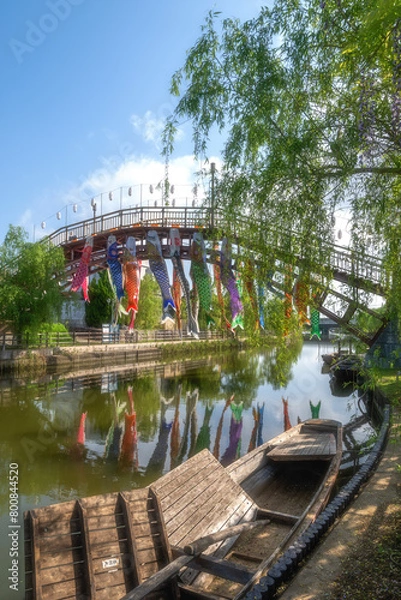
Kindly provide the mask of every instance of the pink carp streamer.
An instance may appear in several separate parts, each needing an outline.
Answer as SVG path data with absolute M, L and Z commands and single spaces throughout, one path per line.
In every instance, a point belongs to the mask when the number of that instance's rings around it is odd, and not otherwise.
M 89 265 L 90 263 L 93 245 L 93 239 L 90 237 L 86 238 L 85 243 L 79 265 L 77 270 L 73 277 L 71 287 L 71 291 L 75 292 L 82 288 L 83 288 L 84 297 L 86 301 L 89 301 L 87 290 L 88 283 L 87 279 L 89 272 Z
M 288 406 L 288 399 L 282 398 L 283 407 L 284 423 L 284 430 L 287 431 L 292 428 L 292 424 L 291 424 L 289 415 Z

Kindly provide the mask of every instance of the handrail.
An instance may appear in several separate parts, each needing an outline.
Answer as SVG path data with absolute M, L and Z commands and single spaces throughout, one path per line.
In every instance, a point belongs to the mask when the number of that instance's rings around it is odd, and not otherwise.
M 213 216 L 214 228 L 211 227 L 211 214 L 209 208 L 201 207 L 143 207 L 139 207 L 122 209 L 62 227 L 45 238 L 55 245 L 65 246 L 73 242 L 81 241 L 90 236 L 104 235 L 113 232 L 142 230 L 159 227 L 164 228 L 177 227 L 190 230 L 201 228 L 209 231 L 222 230 L 233 233 L 239 241 L 243 232 L 250 246 L 250 243 L 246 218 L 227 217 L 215 211 Z M 333 271 L 344 273 L 353 278 L 368 281 L 378 286 L 386 285 L 386 275 L 381 258 L 324 240 L 311 237 L 309 241 L 311 247 L 318 249 L 326 262 L 326 266 Z M 279 231 L 261 222 L 259 229 L 259 241 L 285 254 L 290 253 L 301 258 L 303 248 L 298 233 L 292 230 Z

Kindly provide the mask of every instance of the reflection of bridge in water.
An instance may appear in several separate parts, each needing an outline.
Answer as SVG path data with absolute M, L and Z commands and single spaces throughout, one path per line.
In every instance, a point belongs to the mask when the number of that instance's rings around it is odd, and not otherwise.
M 309 273 L 316 286 L 314 304 L 320 313 L 331 319 L 369 345 L 373 344 L 387 323 L 387 318 L 372 305 L 372 297 L 375 305 L 383 304 L 388 285 L 387 276 L 380 258 L 337 245 L 332 242 L 310 237 L 306 245 L 295 231 L 283 231 L 268 224 L 261 223 L 251 239 L 245 218 L 227 217 L 203 208 L 165 206 L 161 207 L 140 207 L 123 209 L 62 227 L 49 236 L 50 241 L 64 249 L 67 262 L 67 274 L 68 280 L 77 270 L 85 241 L 88 237 L 92 237 L 93 245 L 89 276 L 107 267 L 106 256 L 108 235 L 114 234 L 122 248 L 128 236 L 133 236 L 136 241 L 137 257 L 143 260 L 147 260 L 146 236 L 149 230 L 156 229 L 159 235 L 164 256 L 169 259 L 170 249 L 168 242 L 170 228 L 178 228 L 181 236 L 181 259 L 189 260 L 191 240 L 195 231 L 203 232 L 206 243 L 218 240 L 223 235 L 228 237 L 237 248 L 238 258 L 246 249 L 247 257 L 251 253 L 257 262 L 263 260 L 268 264 L 268 281 L 263 282 L 270 288 L 279 292 L 288 291 L 288 267 L 292 268 L 291 275 L 293 283 L 301 270 Z M 355 320 L 359 313 L 370 315 L 374 330 L 364 331 L 357 326 Z M 211 246 L 208 250 L 210 260 Z

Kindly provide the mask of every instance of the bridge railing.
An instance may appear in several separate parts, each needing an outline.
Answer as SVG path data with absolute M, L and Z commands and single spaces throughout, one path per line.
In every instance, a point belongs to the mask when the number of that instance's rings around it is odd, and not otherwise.
M 165 342 L 180 342 L 194 339 L 177 330 L 136 330 L 130 331 L 122 328 L 116 331 L 106 331 L 98 329 L 91 329 L 67 332 L 40 332 L 33 337 L 28 334 L 20 335 L 15 335 L 11 333 L 4 333 L 0 335 L 0 349 L 4 352 L 8 350 L 15 350 L 33 348 L 45 348 L 100 345 L 109 344 L 133 344 Z M 227 339 L 230 335 L 227 331 L 209 330 L 199 332 L 199 340 L 222 340 Z
M 116 230 L 140 227 L 173 227 L 188 228 L 209 227 L 209 221 L 208 210 L 190 207 L 174 208 L 176 207 L 168 207 L 141 207 L 124 209 L 98 216 L 73 224 L 62 227 L 49 235 L 48 239 L 55 245 L 63 245 L 72 241 L 85 239 L 87 236 L 111 233 Z
M 290 255 L 301 261 L 304 253 L 303 242 L 296 231 L 281 230 L 268 224 L 260 223 L 259 232 L 255 234 L 255 240 L 250 239 L 247 218 L 236 215 L 226 215 L 214 210 L 213 219 L 209 208 L 163 206 L 165 207 L 141 207 L 123 209 L 59 228 L 47 238 L 55 245 L 64 245 L 77 240 L 82 240 L 91 235 L 107 235 L 120 230 L 127 232 L 136 228 L 177 227 L 187 229 L 205 228 L 210 230 L 212 222 L 215 227 L 232 234 L 240 240 L 246 240 L 248 247 L 252 247 L 253 242 L 272 249 L 273 253 L 281 252 L 283 256 Z M 364 280 L 383 287 L 388 284 L 381 258 L 321 239 L 311 237 L 306 242 L 316 258 L 320 258 L 325 265 L 334 272 L 338 272 L 357 279 Z

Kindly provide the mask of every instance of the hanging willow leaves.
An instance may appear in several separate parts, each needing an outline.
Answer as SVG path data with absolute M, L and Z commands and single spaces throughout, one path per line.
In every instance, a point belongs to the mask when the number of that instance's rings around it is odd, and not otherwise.
M 314 265 L 324 262 L 322 241 L 333 242 L 333 214 L 345 205 L 354 225 L 350 230 L 352 246 L 365 252 L 367 235 L 360 224 L 370 223 L 370 246 L 386 255 L 386 264 L 398 279 L 400 252 L 394 225 L 400 214 L 401 158 L 400 134 L 401 86 L 400 72 L 401 6 L 392 0 L 276 0 L 272 9 L 263 6 L 255 18 L 242 22 L 211 12 L 202 27 L 199 38 L 188 52 L 185 63 L 172 77 L 171 92 L 179 98 L 166 133 L 166 154 L 171 155 L 175 128 L 184 120 L 191 120 L 195 155 L 208 158 L 210 134 L 217 129 L 221 133 L 223 166 L 216 190 L 215 207 L 227 220 L 247 216 L 247 237 L 259 241 L 259 252 L 267 254 L 286 242 L 289 252 L 300 248 Z

